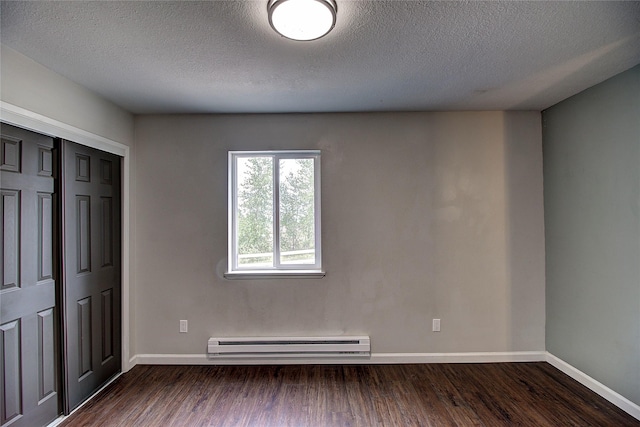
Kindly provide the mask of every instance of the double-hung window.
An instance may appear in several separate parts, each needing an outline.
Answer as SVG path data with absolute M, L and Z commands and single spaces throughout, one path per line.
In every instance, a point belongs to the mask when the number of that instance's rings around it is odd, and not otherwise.
M 322 277 L 320 203 L 320 151 L 312 150 L 291 151 L 229 151 L 229 263 L 226 278 L 249 278 L 283 276 L 297 276 Z

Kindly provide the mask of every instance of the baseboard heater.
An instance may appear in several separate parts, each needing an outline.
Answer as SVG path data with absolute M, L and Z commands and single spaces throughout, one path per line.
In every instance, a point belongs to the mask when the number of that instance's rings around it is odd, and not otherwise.
M 370 338 L 366 336 L 330 336 L 328 337 L 248 337 L 212 338 L 208 339 L 208 356 L 216 358 L 297 357 L 370 357 Z

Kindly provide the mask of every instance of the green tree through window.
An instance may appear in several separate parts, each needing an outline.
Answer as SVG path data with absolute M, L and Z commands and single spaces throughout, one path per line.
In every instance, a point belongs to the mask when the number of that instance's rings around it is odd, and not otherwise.
M 283 262 L 295 261 L 300 262 L 313 262 L 314 239 L 315 235 L 314 230 L 315 223 L 314 210 L 314 180 L 313 159 L 281 159 L 280 167 L 280 245 Z
M 245 170 L 240 186 L 238 201 L 238 250 L 241 255 L 271 253 L 273 246 L 273 162 L 271 157 L 252 157 L 241 159 Z M 265 259 L 255 258 L 249 261 L 259 262 L 272 261 L 268 255 Z

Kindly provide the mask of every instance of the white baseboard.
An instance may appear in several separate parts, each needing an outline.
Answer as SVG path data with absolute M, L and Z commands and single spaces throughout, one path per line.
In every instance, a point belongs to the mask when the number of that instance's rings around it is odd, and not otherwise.
M 131 368 L 137 364 L 162 365 L 262 365 L 275 364 L 279 365 L 308 364 L 407 364 L 414 363 L 418 364 L 427 363 L 486 363 L 509 362 L 535 362 L 546 361 L 546 351 L 526 351 L 524 352 L 477 352 L 455 353 L 372 353 L 370 357 L 364 358 L 353 357 L 343 358 L 258 358 L 229 359 L 210 358 L 205 354 L 140 354 L 133 357 L 130 361 Z
M 545 361 L 545 351 L 521 351 L 519 352 L 472 352 L 450 353 L 378 353 L 372 354 L 369 364 L 405 364 L 414 363 L 418 364 L 423 363 L 489 363 L 512 362 L 536 362 Z
M 616 392 L 559 358 L 548 352 L 546 354 L 546 361 L 550 364 L 580 383 L 626 412 L 640 421 L 640 406 L 629 400 L 623 396 Z

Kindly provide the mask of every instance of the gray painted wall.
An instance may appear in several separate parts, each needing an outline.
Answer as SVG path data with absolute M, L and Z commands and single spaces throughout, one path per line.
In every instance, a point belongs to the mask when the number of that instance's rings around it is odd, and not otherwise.
M 204 354 L 209 336 L 370 334 L 374 353 L 412 353 L 494 351 L 543 351 L 545 312 L 541 121 L 539 112 L 485 112 L 477 113 L 393 113 L 371 114 L 144 116 L 136 117 L 136 179 L 135 304 L 137 354 Z M 246 149 L 322 149 L 323 258 L 327 275 L 322 279 L 304 279 L 229 281 L 222 277 L 227 261 L 227 151 Z M 431 333 L 431 318 L 442 318 L 442 333 Z M 178 334 L 179 319 L 189 319 L 189 334 Z
M 547 285 L 547 317 L 546 332 L 547 350 L 635 403 L 640 404 L 640 89 L 640 65 L 560 103 L 544 112 L 544 175 Z
M 129 146 L 133 145 L 134 133 L 133 115 L 85 88 L 48 69 L 9 47 L 1 45 L 0 56 L 0 96 L 3 101 L 44 116 Z

